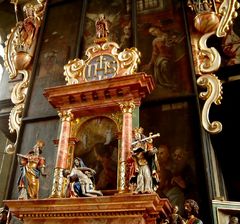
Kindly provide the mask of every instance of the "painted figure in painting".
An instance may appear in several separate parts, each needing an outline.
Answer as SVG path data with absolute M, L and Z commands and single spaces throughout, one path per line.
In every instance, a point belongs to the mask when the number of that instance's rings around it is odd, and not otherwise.
M 177 147 L 173 148 L 173 152 L 171 154 L 169 147 L 166 145 L 159 145 L 157 156 L 160 168 L 158 174 L 160 180 L 157 192 L 161 197 L 167 197 L 172 205 L 178 206 L 179 213 L 182 214 L 184 213 L 184 203 L 185 199 L 194 196 L 191 192 L 195 187 L 193 182 L 194 178 L 194 174 L 191 166 L 188 162 L 188 158 L 187 153 L 182 147 Z
M 106 38 L 108 36 L 109 32 L 108 22 L 105 18 L 105 15 L 104 14 L 100 14 L 98 19 L 96 20 L 95 24 L 96 30 L 96 34 L 97 38 Z
M 41 156 L 42 152 L 42 150 L 45 144 L 42 140 L 38 140 L 31 151 L 26 154 L 27 155 L 18 154 L 17 153 L 19 162 L 21 174 L 18 180 L 19 195 L 18 199 L 37 199 L 39 195 L 39 181 L 40 175 L 45 176 L 46 176 L 45 169 L 45 158 Z
M 105 143 L 96 143 L 93 148 L 94 152 L 96 156 L 97 163 L 95 170 L 97 171 L 96 180 L 96 188 L 98 189 L 102 189 L 106 190 L 115 189 L 117 188 L 117 162 L 112 159 L 112 155 L 117 149 L 117 141 L 114 141 L 110 142 L 106 141 Z
M 183 38 L 176 36 L 178 35 L 170 35 L 167 33 L 163 31 L 161 26 L 153 26 L 149 28 L 149 32 L 153 37 L 154 35 L 154 39 L 152 42 L 152 55 L 150 60 L 147 64 L 143 66 L 143 70 L 149 72 L 153 67 L 153 73 L 155 80 L 156 84 L 161 87 L 166 88 L 174 89 L 178 86 L 176 86 L 177 77 L 175 73 L 173 72 L 174 66 L 174 62 L 181 59 L 179 58 L 174 58 L 174 45 L 181 42 Z
M 172 204 L 178 206 L 178 210 L 179 210 L 182 215 L 184 211 L 183 203 L 184 204 L 185 199 L 184 194 L 185 184 L 186 186 L 184 179 L 182 175 L 178 174 L 175 177 L 173 166 L 174 168 L 174 161 L 172 157 L 169 149 L 167 145 L 160 145 L 158 149 L 158 151 L 157 156 L 160 167 L 159 172 L 159 177 L 160 181 L 159 186 L 157 192 L 160 196 L 165 197 L 167 197 Z
M 231 27 L 230 32 L 223 38 L 223 42 L 222 47 L 223 45 L 223 51 L 228 58 L 226 61 L 226 64 L 230 66 L 232 65 L 239 64 L 240 64 L 240 38 L 234 31 L 233 27 Z
M 187 199 L 184 204 L 184 208 L 187 214 L 187 218 L 186 222 L 183 223 L 186 224 L 203 224 L 203 222 L 199 219 L 197 218 L 199 210 L 199 206 L 198 206 L 197 202 L 191 199 Z
M 232 216 L 231 215 L 230 220 L 228 224 L 239 224 L 239 221 L 238 217 L 234 216 Z
M 132 147 L 132 156 L 128 159 L 128 163 L 130 166 L 130 184 L 135 185 L 134 189 L 134 193 L 151 193 L 156 191 L 159 181 L 158 175 L 157 173 L 158 165 L 156 157 L 157 148 L 153 146 L 152 141 L 153 143 L 153 138 L 159 136 L 159 134 L 153 135 L 150 133 L 150 137 L 146 137 L 143 133 L 143 128 L 135 128 L 133 132 L 134 132 Z
M 85 197 L 83 196 L 90 197 L 101 196 L 103 192 L 96 190 L 95 189 L 94 180 L 93 178 L 96 173 L 93 169 L 87 167 L 84 163 L 81 158 L 77 157 L 74 160 L 74 164 L 72 169 L 70 173 L 67 172 L 69 171 L 65 171 L 64 176 L 68 178 L 69 182 L 67 192 L 67 196 L 70 197 Z

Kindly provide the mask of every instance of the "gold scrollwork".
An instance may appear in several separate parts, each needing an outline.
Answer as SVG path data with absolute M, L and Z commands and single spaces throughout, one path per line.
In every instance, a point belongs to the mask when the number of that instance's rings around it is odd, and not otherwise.
M 9 128 L 11 133 L 16 132 L 16 139 L 14 144 L 11 144 L 6 147 L 6 153 L 14 153 L 18 138 L 26 96 L 28 89 L 29 82 L 31 71 L 31 66 L 36 44 L 38 31 L 40 26 L 46 4 L 46 0 L 39 0 L 37 5 L 33 5 L 28 3 L 23 6 L 25 17 L 23 21 L 17 21 L 16 25 L 11 31 L 7 38 L 5 50 L 4 64 L 9 74 L 10 79 L 14 80 L 17 76 L 21 74 L 23 75 L 23 79 L 14 86 L 11 95 L 11 100 L 15 105 L 10 113 L 9 122 Z M 12 1 L 15 5 L 16 14 L 17 16 L 17 1 Z
M 64 76 L 66 76 L 65 81 L 67 81 L 67 85 L 73 84 L 77 84 L 79 82 L 78 78 L 81 77 L 83 77 L 83 69 L 85 65 L 85 64 L 84 60 L 81 60 L 77 58 L 73 60 L 70 60 L 64 67 Z
M 125 68 L 128 68 L 126 74 L 127 75 L 131 74 L 136 70 L 138 65 L 140 62 L 141 53 L 139 52 L 137 48 L 134 47 L 129 49 L 128 48 L 123 50 L 120 54 L 119 52 L 118 58 L 121 63 L 121 66 Z
M 208 48 L 207 46 L 207 42 L 208 38 L 214 34 L 216 32 L 212 32 L 204 35 L 200 38 L 199 42 L 200 58 L 202 58 L 202 63 L 200 63 L 199 67 L 201 72 L 204 73 L 211 73 L 216 71 L 219 69 L 221 62 L 221 57 L 219 53 L 214 47 Z
M 217 36 L 220 37 L 226 36 L 226 32 L 229 28 L 229 24 L 230 26 L 233 22 L 233 19 L 237 17 L 237 13 L 236 11 L 240 6 L 240 2 L 239 4 L 237 0 L 224 0 L 218 9 L 218 12 L 221 17 L 221 19 L 217 30 L 216 33 Z
M 233 24 L 233 20 L 237 15 L 236 11 L 240 6 L 240 4 L 235 0 L 226 0 L 220 1 L 216 4 L 204 4 L 209 1 L 200 1 L 196 4 L 194 1 L 188 0 L 188 5 L 196 14 L 194 21 L 194 25 L 198 33 L 192 40 L 194 48 L 195 68 L 196 73 L 201 76 L 197 80 L 197 85 L 207 88 L 207 92 L 201 92 L 199 96 L 201 100 L 202 99 L 206 101 L 203 107 L 202 112 L 202 124 L 206 131 L 210 133 L 220 133 L 222 129 L 222 125 L 219 121 L 209 122 L 209 113 L 212 103 L 215 103 L 217 105 L 221 103 L 222 95 L 222 84 L 219 80 L 213 73 L 217 71 L 221 64 L 221 57 L 219 53 L 215 48 L 207 46 L 207 41 L 209 37 L 215 34 L 218 37 L 222 37 L 226 35 L 226 31 L 229 29 L 229 25 Z
M 107 73 L 113 73 L 111 77 L 114 77 L 116 73 L 118 76 L 131 75 L 135 70 L 136 72 L 137 67 L 140 62 L 140 58 L 141 54 L 136 48 L 125 49 L 121 52 L 117 52 L 120 48 L 118 44 L 114 42 L 106 42 L 104 43 L 91 45 L 86 51 L 85 53 L 87 57 L 85 61 L 77 58 L 68 62 L 64 67 L 64 74 L 67 85 L 76 84 L 89 81 L 85 76 L 86 69 L 92 76 L 92 72 L 87 68 L 88 66 L 96 68 L 100 68 L 100 70 L 107 67 Z M 97 57 L 104 58 L 105 61 L 100 60 L 94 61 L 95 64 L 91 64 L 92 60 Z M 106 60 L 111 56 L 112 62 Z M 109 78 L 109 76 L 102 76 L 105 78 Z M 115 63 L 113 67 L 113 63 Z
M 218 121 L 213 121 L 212 124 L 209 120 L 209 113 L 212 103 L 214 103 L 218 106 L 221 102 L 222 96 L 222 84 L 220 80 L 214 75 L 213 74 L 211 75 L 206 75 L 200 76 L 197 80 L 197 84 L 207 89 L 205 92 L 201 92 L 199 96 L 201 99 L 206 100 L 202 110 L 202 123 L 204 128 L 209 132 L 213 134 L 215 134 L 221 132 L 222 128 L 222 124 Z

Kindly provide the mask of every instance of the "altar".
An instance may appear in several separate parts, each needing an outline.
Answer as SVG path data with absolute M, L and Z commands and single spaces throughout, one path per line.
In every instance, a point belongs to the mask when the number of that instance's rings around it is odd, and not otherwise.
M 167 199 L 160 199 L 157 194 L 141 195 L 131 195 L 119 194 L 121 195 L 96 197 L 76 198 L 67 198 L 55 199 L 51 198 L 39 200 L 10 200 L 5 202 L 10 208 L 12 213 L 26 224 L 41 223 L 49 224 L 64 223 L 76 223 L 87 224 L 92 223 L 96 224 L 101 223 L 107 223 L 112 224 L 116 223 L 129 224 L 140 223 L 156 224 L 159 219 L 167 217 L 171 210 L 171 206 Z
M 69 60 L 68 64 L 64 66 L 64 75 L 67 82 L 66 85 L 53 87 L 45 89 L 43 94 L 51 105 L 57 110 L 60 118 L 60 128 L 59 139 L 55 140 L 57 147 L 57 154 L 55 167 L 53 171 L 54 175 L 51 194 L 48 198 L 41 199 L 35 198 L 29 198 L 26 200 L 6 200 L 5 203 L 12 215 L 18 218 L 27 224 L 38 223 L 52 224 L 53 223 L 80 223 L 84 224 L 95 223 L 107 223 L 112 224 L 116 223 L 131 224 L 135 223 L 144 224 L 155 224 L 168 218 L 172 211 L 172 207 L 168 199 L 162 198 L 154 191 L 152 185 L 148 192 L 133 192 L 130 186 L 129 179 L 129 167 L 128 160 L 131 155 L 131 151 L 133 139 L 133 111 L 141 105 L 141 100 L 153 91 L 155 84 L 152 76 L 142 72 L 137 72 L 137 65 L 140 61 L 140 52 L 135 48 L 126 49 L 118 53 L 119 47 L 117 43 L 111 42 L 105 37 L 98 37 L 94 44 L 86 50 L 87 60 L 81 60 L 77 58 L 73 60 Z M 93 185 L 91 189 L 86 189 L 86 195 L 67 195 L 66 190 L 71 179 L 65 175 L 74 165 L 74 159 L 78 156 L 76 152 L 76 145 L 79 140 L 77 133 L 81 133 L 85 132 L 83 125 L 85 121 L 102 118 L 103 117 L 107 118 L 116 124 L 115 137 L 117 134 L 117 157 L 116 186 L 115 193 L 101 196 L 91 195 L 91 190 L 94 191 Z M 93 133 L 88 133 L 88 139 Z M 113 130 L 109 128 L 105 131 Z M 148 178 L 152 178 L 150 173 Z

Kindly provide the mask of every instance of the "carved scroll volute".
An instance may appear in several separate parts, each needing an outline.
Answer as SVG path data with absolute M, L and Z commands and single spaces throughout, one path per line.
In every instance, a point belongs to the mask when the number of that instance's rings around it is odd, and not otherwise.
M 9 74 L 10 79 L 13 80 L 18 76 L 23 76 L 22 80 L 16 84 L 13 88 L 11 95 L 11 100 L 15 105 L 10 113 L 9 122 L 9 129 L 11 133 L 16 132 L 16 140 L 14 144 L 11 144 L 6 147 L 6 152 L 11 154 L 15 152 L 15 147 L 17 143 L 24 107 L 27 92 L 32 68 L 32 60 L 35 51 L 38 33 L 43 16 L 44 11 L 46 4 L 46 0 L 39 0 L 37 5 L 33 5 L 28 3 L 23 6 L 24 17 L 24 21 L 18 21 L 17 14 L 17 0 L 10 2 L 15 4 L 15 10 L 17 21 L 16 25 L 11 31 L 7 38 L 5 50 L 4 64 Z
M 195 32 L 191 35 L 192 37 L 193 53 L 195 69 L 196 75 L 200 76 L 197 80 L 197 84 L 202 87 L 206 89 L 206 92 L 200 92 L 199 98 L 206 101 L 203 106 L 202 113 L 202 124 L 205 130 L 212 134 L 221 132 L 222 126 L 219 121 L 214 121 L 211 123 L 209 119 L 209 113 L 212 103 L 218 105 L 221 103 L 222 95 L 222 83 L 215 74 L 215 73 L 219 68 L 221 64 L 221 57 L 218 51 L 213 47 L 207 47 L 207 40 L 213 35 L 217 35 L 218 37 L 226 35 L 225 31 L 229 29 L 229 25 L 232 24 L 232 20 L 238 15 L 236 11 L 240 4 L 235 0 L 226 0 L 221 3 L 218 1 L 210 1 L 204 0 L 196 2 L 188 0 L 188 5 L 196 14 L 194 21 Z

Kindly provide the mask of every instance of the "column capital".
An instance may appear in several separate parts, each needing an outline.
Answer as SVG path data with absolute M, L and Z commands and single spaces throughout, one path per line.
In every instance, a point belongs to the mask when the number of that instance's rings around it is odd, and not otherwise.
M 132 113 L 135 108 L 135 103 L 132 101 L 127 101 L 125 102 L 119 103 L 120 109 L 121 109 L 123 113 Z
M 69 121 L 69 122 L 73 120 L 74 118 L 74 116 L 72 112 L 71 113 L 71 109 L 67 110 L 58 111 L 58 115 L 61 119 L 63 121 Z

